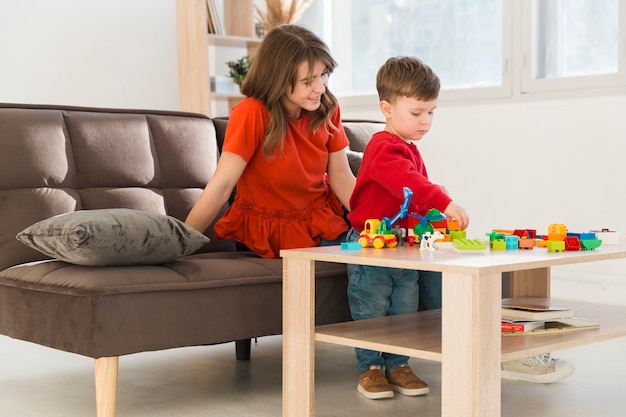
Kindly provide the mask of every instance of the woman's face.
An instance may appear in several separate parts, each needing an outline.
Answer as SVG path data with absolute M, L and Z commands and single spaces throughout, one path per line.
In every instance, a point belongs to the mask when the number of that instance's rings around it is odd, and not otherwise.
M 282 102 L 288 113 L 289 117 L 299 119 L 302 110 L 313 111 L 317 110 L 321 103 L 321 97 L 325 92 L 329 77 L 329 73 L 324 63 L 316 59 L 311 77 L 309 77 L 309 65 L 307 61 L 302 62 L 298 68 L 296 82 L 292 91 L 290 84 L 286 89 Z

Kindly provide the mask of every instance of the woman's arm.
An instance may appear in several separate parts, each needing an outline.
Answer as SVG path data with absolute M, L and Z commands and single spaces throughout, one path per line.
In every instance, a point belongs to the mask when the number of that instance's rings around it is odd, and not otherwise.
M 184 222 L 199 231 L 204 232 L 215 219 L 222 207 L 230 196 L 237 182 L 245 169 L 247 162 L 237 154 L 226 151 L 221 154 L 213 177 L 209 181 Z
M 329 153 L 328 165 L 327 169 L 329 182 L 330 186 L 344 207 L 350 211 L 350 198 L 354 189 L 356 180 L 350 168 L 347 157 L 346 148 L 339 151 Z

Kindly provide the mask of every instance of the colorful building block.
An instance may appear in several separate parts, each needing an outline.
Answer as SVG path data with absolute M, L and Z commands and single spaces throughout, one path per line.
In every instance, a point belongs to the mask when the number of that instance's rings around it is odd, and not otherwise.
M 447 227 L 449 231 L 456 231 L 460 230 L 460 227 L 458 221 L 455 219 L 448 219 L 447 222 Z
M 519 237 L 515 235 L 508 235 L 503 237 L 506 244 L 506 249 L 509 250 L 516 250 L 518 249 L 518 245 Z
M 565 250 L 570 251 L 577 251 L 581 249 L 581 242 L 578 237 L 574 236 L 566 236 L 564 240 L 565 246 Z
M 565 241 L 563 240 L 548 240 L 547 242 L 547 246 L 548 252 L 561 252 L 565 250 Z
M 603 244 L 619 244 L 619 236 L 617 231 L 612 231 L 607 228 L 603 228 L 600 230 L 591 231 L 596 234 L 596 238 L 602 241 Z
M 462 230 L 450 230 L 449 234 L 450 236 L 450 241 L 453 241 L 459 239 L 465 239 L 466 237 L 466 231 Z
M 484 252 L 488 249 L 486 245 L 481 241 L 477 239 L 456 239 L 451 242 L 454 247 L 457 251 L 465 253 L 472 252 Z
M 495 251 L 502 250 L 502 251 L 506 250 L 506 243 L 504 239 L 496 239 L 492 241 L 491 242 L 491 249 Z
M 520 238 L 518 244 L 519 249 L 525 250 L 532 249 L 534 248 L 535 244 L 535 240 L 534 238 L 530 238 L 524 237 L 526 238 Z
M 357 242 L 342 242 L 341 245 L 341 249 L 344 250 L 358 250 L 362 249 L 362 247 L 361 243 Z
M 550 224 L 548 228 L 548 240 L 551 241 L 560 241 L 564 240 L 567 235 L 567 229 L 566 225 L 562 224 L 558 224 L 554 223 L 556 224 Z
M 599 247 L 600 247 L 603 242 L 602 240 L 598 239 L 587 239 L 585 240 L 581 240 L 580 242 L 582 251 L 583 250 L 593 250 Z

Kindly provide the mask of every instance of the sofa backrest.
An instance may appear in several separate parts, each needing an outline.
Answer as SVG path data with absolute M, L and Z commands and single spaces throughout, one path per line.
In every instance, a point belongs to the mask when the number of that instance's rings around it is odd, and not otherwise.
M 384 130 L 385 124 L 384 122 L 369 120 L 346 119 L 342 121 L 343 126 L 350 143 L 347 153 L 348 159 L 352 170 L 355 176 L 356 176 L 361 165 L 362 157 L 366 146 L 373 134 Z
M 123 207 L 170 215 L 183 221 L 214 171 L 219 154 L 213 121 L 207 117 L 190 113 L 86 108 L 32 105 L 0 104 L 0 270 L 13 265 L 47 258 L 38 252 L 25 246 L 16 240 L 15 235 L 27 226 L 54 215 L 79 210 Z M 234 250 L 234 242 L 213 239 L 211 226 L 206 234 L 212 239 L 204 251 Z

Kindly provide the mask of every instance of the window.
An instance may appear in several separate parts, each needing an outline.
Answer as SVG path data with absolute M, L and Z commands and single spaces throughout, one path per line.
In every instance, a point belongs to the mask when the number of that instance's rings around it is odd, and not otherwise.
M 502 0 L 436 0 L 426 1 L 404 0 L 344 0 L 325 2 L 325 7 L 329 8 L 332 19 L 328 42 L 340 66 L 333 76 L 333 91 L 339 95 L 375 94 L 375 76 L 378 69 L 388 57 L 396 55 L 411 55 L 419 57 L 437 72 L 445 89 L 500 86 L 503 82 L 502 71 L 503 59 Z
M 597 3 L 581 0 L 533 0 L 532 5 L 533 18 L 532 31 L 532 75 L 534 79 L 613 73 L 618 71 L 618 36 L 618 4 L 616 0 L 604 1 L 599 8 Z
M 607 87 L 626 87 L 626 29 L 626 0 L 339 0 L 317 0 L 317 20 L 322 36 L 330 46 L 339 65 L 331 78 L 331 89 L 339 97 L 375 96 L 375 76 L 378 69 L 388 57 L 396 55 L 415 55 L 435 70 L 442 80 L 442 99 L 513 97 L 532 92 L 570 90 L 584 88 Z
M 565 88 L 581 88 L 611 85 L 619 82 L 619 0 L 605 0 L 598 2 L 583 0 L 531 0 L 529 18 L 525 19 L 523 26 L 526 30 L 524 54 L 529 56 L 530 64 L 524 68 L 523 91 L 532 91 Z

